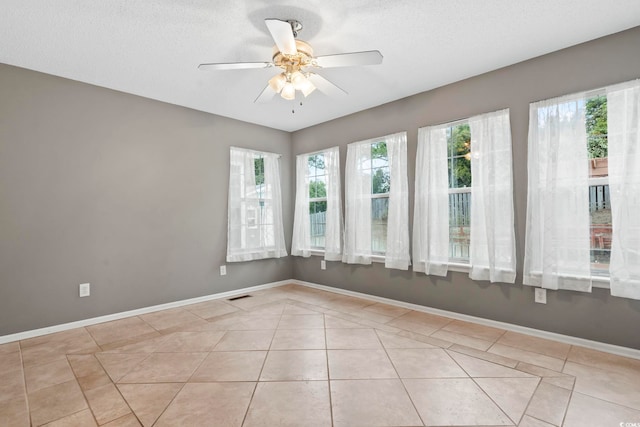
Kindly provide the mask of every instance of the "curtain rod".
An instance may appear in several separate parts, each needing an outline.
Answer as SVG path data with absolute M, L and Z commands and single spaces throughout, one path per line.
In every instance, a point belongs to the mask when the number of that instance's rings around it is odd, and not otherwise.
M 234 146 L 231 146 L 230 149 L 234 149 L 243 151 L 250 152 L 257 154 L 264 154 L 277 156 L 278 158 L 282 158 L 282 154 L 269 152 L 252 149 Z
M 304 153 L 297 154 L 296 157 L 298 156 L 305 155 L 309 155 L 309 156 L 318 154 L 323 153 L 332 149 L 337 148 L 339 149 L 339 146 L 332 146 L 334 147 L 330 147 L 323 149 L 317 150 L 312 152 Z
M 606 95 L 608 89 L 619 85 L 630 84 L 634 82 L 640 82 L 640 78 L 633 79 L 600 87 L 595 89 L 591 89 L 583 91 L 579 91 L 567 94 L 560 95 L 547 98 L 541 99 L 535 101 L 531 101 L 530 104 L 545 101 L 552 100 L 558 98 L 569 97 L 583 93 L 587 97 L 592 97 Z
M 503 108 L 499 108 L 495 110 L 478 114 L 473 115 L 468 117 L 456 119 L 452 121 L 447 121 L 430 125 L 421 126 L 419 129 L 430 127 L 438 127 L 446 125 L 449 126 L 456 126 L 464 123 L 477 116 L 494 113 L 500 111 L 505 110 L 510 108 L 508 106 Z

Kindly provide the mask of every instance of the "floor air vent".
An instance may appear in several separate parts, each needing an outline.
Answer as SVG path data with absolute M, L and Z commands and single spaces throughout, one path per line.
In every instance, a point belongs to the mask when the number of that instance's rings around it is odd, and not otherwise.
M 248 298 L 252 296 L 250 295 L 241 295 L 243 296 L 232 297 L 234 298 L 229 298 L 228 301 L 233 301 L 245 298 Z

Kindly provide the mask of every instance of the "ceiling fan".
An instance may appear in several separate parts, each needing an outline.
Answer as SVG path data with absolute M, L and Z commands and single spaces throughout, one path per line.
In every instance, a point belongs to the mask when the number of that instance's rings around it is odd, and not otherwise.
M 313 57 L 313 48 L 306 42 L 296 38 L 303 25 L 298 21 L 294 20 L 265 19 L 266 25 L 275 43 L 271 62 L 204 63 L 197 66 L 201 70 L 232 70 L 277 67 L 283 71 L 271 78 L 266 86 L 254 102 L 260 103 L 269 101 L 277 94 L 287 100 L 294 100 L 298 90 L 306 97 L 316 89 L 330 96 L 346 95 L 345 91 L 315 72 L 317 69 L 381 64 L 383 58 L 382 54 L 376 50 Z

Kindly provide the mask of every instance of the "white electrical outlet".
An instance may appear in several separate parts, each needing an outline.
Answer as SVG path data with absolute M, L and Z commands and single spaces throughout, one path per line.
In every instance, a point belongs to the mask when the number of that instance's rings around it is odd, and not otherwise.
M 221 265 L 220 268 L 220 275 L 223 276 L 227 274 L 226 265 Z
M 546 289 L 540 288 L 536 288 L 535 291 L 535 302 L 537 303 L 546 304 L 547 302 L 547 298 Z
M 85 297 L 90 296 L 90 283 L 84 283 L 79 285 L 79 296 L 81 297 Z
M 320 266 L 321 270 L 326 270 L 326 260 L 321 260 L 321 264 Z

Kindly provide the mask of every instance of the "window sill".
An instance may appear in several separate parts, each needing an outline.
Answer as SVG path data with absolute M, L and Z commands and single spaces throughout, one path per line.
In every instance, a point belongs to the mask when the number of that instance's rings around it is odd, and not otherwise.
M 607 276 L 601 276 L 591 275 L 590 277 L 593 289 L 594 288 L 610 289 L 610 278 Z M 532 272 L 532 275 L 542 276 L 542 272 Z M 564 276 L 567 278 L 577 279 L 581 277 L 575 276 Z
M 468 264 L 451 262 L 449 263 L 448 264 L 448 271 L 458 272 L 465 273 L 469 273 L 471 270 L 471 266 Z

